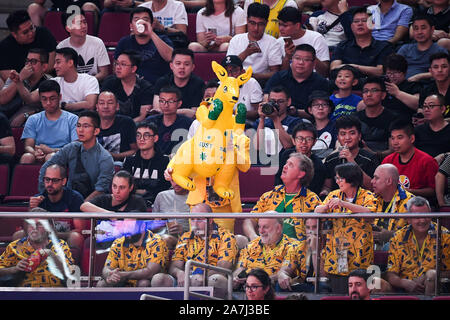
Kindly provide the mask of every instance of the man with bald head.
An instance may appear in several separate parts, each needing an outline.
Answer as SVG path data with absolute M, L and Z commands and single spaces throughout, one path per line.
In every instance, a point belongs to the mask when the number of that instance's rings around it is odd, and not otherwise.
M 131 156 L 137 151 L 136 136 L 136 125 L 132 118 L 128 116 L 117 114 L 119 110 L 119 104 L 115 94 L 109 91 L 104 91 L 99 94 L 97 102 L 96 108 L 101 120 L 100 129 L 101 129 L 97 139 L 100 144 L 110 153 L 116 163 L 118 164 L 124 161 L 127 156 Z
M 397 168 L 391 164 L 383 164 L 378 166 L 371 181 L 373 189 L 377 196 L 378 200 L 378 205 L 377 212 L 392 213 L 402 213 L 407 212 L 407 201 L 415 196 L 404 189 L 402 185 L 399 182 L 399 173 Z M 377 243 L 382 244 L 388 242 L 394 233 L 396 231 L 406 225 L 406 219 L 375 219 L 374 224 L 374 239 Z

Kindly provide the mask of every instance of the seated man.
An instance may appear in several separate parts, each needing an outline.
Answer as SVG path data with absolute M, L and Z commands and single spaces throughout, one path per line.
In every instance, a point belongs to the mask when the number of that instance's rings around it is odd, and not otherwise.
M 372 15 L 371 17 L 373 25 L 372 34 L 373 38 L 377 40 L 383 40 L 388 41 L 393 44 L 395 44 L 405 39 L 408 34 L 409 23 L 413 14 L 413 10 L 410 6 L 400 3 L 395 0 L 380 0 L 378 4 L 369 6 L 366 11 Z
M 9 77 L 0 91 L 0 112 L 4 113 L 10 120 L 12 127 L 20 127 L 26 120 L 28 116 L 42 110 L 40 102 L 25 105 L 18 91 L 17 83 L 20 81 L 30 91 L 37 89 L 42 82 L 50 78 L 50 76 L 45 73 L 48 67 L 48 62 L 49 54 L 42 49 L 32 48 L 28 52 L 24 67 L 20 72 L 20 73 L 12 69 Z
M 120 39 L 115 51 L 114 58 L 117 60 L 124 50 L 129 49 L 137 51 L 141 57 L 141 64 L 136 72 L 146 80 L 153 84 L 162 76 L 166 74 L 170 71 L 168 64 L 172 57 L 172 43 L 168 37 L 164 35 L 159 35 L 154 32 L 152 26 L 154 20 L 152 12 L 150 9 L 143 7 L 137 7 L 132 10 L 130 16 L 130 28 L 133 34 Z M 144 31 L 139 33 L 136 23 L 141 19 L 140 25 L 144 26 Z
M 137 125 L 136 134 L 137 146 L 138 150 L 135 155 L 130 156 L 126 158 L 122 169 L 127 171 L 133 176 L 135 183 L 135 193 L 142 196 L 145 200 L 147 207 L 150 208 L 155 201 L 156 196 L 163 191 L 169 189 L 170 185 L 164 178 L 164 172 L 169 162 L 169 157 L 162 154 L 161 150 L 156 144 L 159 139 L 158 131 L 156 125 L 150 122 L 142 122 Z
M 251 212 L 260 213 L 269 211 L 282 212 L 312 212 L 321 202 L 318 196 L 307 188 L 314 174 L 314 169 L 312 161 L 305 154 L 298 153 L 291 154 L 284 167 L 281 175 L 282 185 L 278 185 L 274 189 L 263 194 L 254 207 Z M 300 240 L 301 241 L 306 239 L 304 223 L 303 219 L 293 218 L 285 218 L 282 227 L 282 232 L 291 238 Z M 256 228 L 256 219 L 245 219 L 243 226 L 244 234 L 251 240 L 257 239 Z
M 114 171 L 113 159 L 111 155 L 97 142 L 96 137 L 99 133 L 100 129 L 100 120 L 98 114 L 93 111 L 88 110 L 80 113 L 77 124 L 77 134 L 79 139 L 66 145 L 44 164 L 40 170 L 39 177 L 39 191 L 44 192 L 43 178 L 46 168 L 54 163 L 64 167 L 69 167 L 68 181 L 67 186 L 81 193 L 86 201 L 100 194 L 109 192 Z
M 312 151 L 313 146 L 317 140 L 317 131 L 313 125 L 309 123 L 300 123 L 293 128 L 292 137 L 294 147 L 287 149 L 281 154 L 279 162 L 279 169 L 275 176 L 275 186 L 282 184 L 281 176 L 284 166 L 292 153 L 301 153 L 308 157 L 312 160 L 314 168 L 314 174 L 308 188 L 313 192 L 317 194 L 321 192 L 326 176 L 326 169 L 320 158 L 315 155 Z
M 58 77 L 51 78 L 60 84 L 61 92 L 61 109 L 74 113 L 78 113 L 84 110 L 94 110 L 97 100 L 97 96 L 99 92 L 99 87 L 97 79 L 90 75 L 84 73 L 80 74 L 77 72 L 78 54 L 73 48 L 62 48 L 56 50 L 55 65 L 55 70 Z M 21 82 L 17 82 L 18 90 L 25 103 L 30 103 L 37 102 L 39 99 L 38 89 L 30 92 L 25 88 Z
M 126 220 L 121 224 L 126 235 L 115 240 L 111 247 L 102 272 L 102 279 L 97 283 L 97 287 L 150 287 L 153 276 L 165 268 L 168 258 L 168 251 L 166 245 L 160 236 L 147 229 L 147 225 L 146 221 Z
M 373 152 L 379 153 L 381 158 L 390 153 L 389 146 L 389 131 L 385 125 L 395 120 L 395 115 L 383 106 L 382 102 L 386 96 L 386 86 L 383 80 L 378 77 L 368 77 L 364 84 L 362 92 L 363 102 L 365 106 L 364 110 L 357 111 L 356 115 L 361 122 L 361 130 L 362 138 L 366 147 Z
M 352 271 L 349 275 L 348 282 L 348 294 L 352 300 L 371 300 L 370 294 L 371 294 L 370 290 L 368 286 L 369 274 L 367 270 L 361 269 L 357 269 Z
M 74 263 L 70 250 L 64 239 L 55 244 L 49 237 L 52 231 L 48 220 L 32 219 L 26 219 L 24 222 L 25 237 L 11 242 L 0 257 L 0 280 L 10 279 L 14 278 L 13 283 L 9 283 L 10 286 L 31 287 L 64 287 L 66 279 L 72 275 L 66 274 L 67 267 L 71 267 Z M 56 270 L 49 267 L 51 261 Z M 57 270 L 59 275 L 53 274 Z M 59 278 L 63 275 L 63 279 Z
M 400 182 L 406 190 L 416 195 L 432 199 L 435 195 L 435 176 L 438 170 L 438 165 L 435 159 L 426 153 L 414 147 L 415 136 L 413 127 L 411 123 L 399 120 L 391 123 L 390 128 L 391 142 L 394 152 L 383 160 L 381 164 L 390 163 L 397 167 L 400 177 Z
M 438 53 L 448 53 L 448 51 L 434 43 L 432 37 L 434 30 L 433 20 L 425 15 L 416 15 L 412 21 L 412 36 L 415 41 L 414 43 L 408 43 L 399 48 L 397 54 L 404 56 L 408 63 L 408 69 L 405 77 L 410 81 L 414 81 L 414 82 L 431 79 L 431 75 L 428 70 L 430 65 L 429 60 L 432 55 Z
M 81 205 L 80 210 L 84 212 L 129 212 L 133 211 L 138 212 L 146 212 L 147 208 L 144 200 L 141 196 L 133 194 L 134 186 L 134 180 L 128 171 L 121 170 L 114 174 L 112 181 L 111 189 L 112 193 L 110 194 L 101 194 L 91 199 L 88 199 Z
M 395 290 L 400 290 L 404 292 L 419 294 L 434 295 L 435 291 L 436 271 L 436 238 L 437 226 L 430 218 L 426 217 L 426 212 L 431 212 L 430 206 L 427 200 L 419 196 L 411 198 L 408 202 L 408 212 L 413 213 L 424 213 L 424 216 L 420 218 L 408 218 L 409 225 L 397 231 L 390 242 L 388 263 L 388 267 L 386 275 L 387 280 Z M 447 229 L 442 228 L 441 239 L 441 277 L 450 277 L 450 258 L 450 236 Z M 421 248 L 420 253 L 418 248 Z
M 102 91 L 109 91 L 114 93 L 119 103 L 119 113 L 133 118 L 135 122 L 143 121 L 147 115 L 148 111 L 152 108 L 153 92 L 151 84 L 144 79 L 138 76 L 136 72 L 141 63 L 141 59 L 136 51 L 124 50 L 116 59 L 114 63 L 114 74 L 105 79 L 102 85 Z
M 425 123 L 414 128 L 415 139 L 414 144 L 417 148 L 427 153 L 433 157 L 435 157 L 439 155 L 450 151 L 450 124 L 443 118 L 446 111 L 446 104 L 445 97 L 439 93 L 435 94 L 432 94 L 426 97 L 422 107 Z
M 432 6 L 421 6 L 418 8 L 423 10 L 422 12 L 432 19 L 435 27 L 433 34 L 433 40 L 440 46 L 449 50 L 450 48 L 450 37 L 448 31 L 448 27 L 450 24 L 450 18 L 449 3 L 444 0 L 432 0 L 429 2 Z
M 195 118 L 195 113 L 202 100 L 202 96 L 205 84 L 203 80 L 193 73 L 195 67 L 194 60 L 194 54 L 191 50 L 178 48 L 174 50 L 172 55 L 172 59 L 169 65 L 172 73 L 165 75 L 157 80 L 153 90 L 158 94 L 162 87 L 169 86 L 174 86 L 180 90 L 182 94 L 182 104 L 177 113 L 191 118 Z M 161 112 L 161 106 L 159 106 L 159 95 L 155 93 L 153 103 L 153 109 Z M 203 66 L 207 68 L 211 66 Z
M 56 152 L 69 143 L 78 139 L 76 128 L 78 117 L 75 115 L 60 108 L 60 101 L 61 97 L 59 84 L 53 80 L 46 80 L 40 84 L 38 89 L 40 100 L 44 110 L 29 117 L 25 124 L 21 139 L 24 140 L 24 153 L 20 159 L 20 164 L 32 164 L 37 163 L 41 164 L 50 159 Z
M 0 113 L 0 163 L 3 164 L 8 163 L 13 164 L 15 152 L 16 152 L 16 148 L 14 138 L 12 132 L 11 127 L 8 120 L 4 115 Z
M 47 167 L 43 179 L 45 191 L 30 198 L 29 205 L 30 210 L 38 207 L 50 212 L 81 212 L 80 207 L 84 200 L 80 193 L 67 187 L 67 169 L 57 164 Z M 54 230 L 58 238 L 65 240 L 71 249 L 76 248 L 80 253 L 83 247 L 84 240 L 81 231 L 89 228 L 89 224 L 88 220 L 82 219 L 72 219 L 70 218 L 64 219 L 52 218 Z M 80 257 L 73 256 L 76 262 Z
M 292 116 L 287 113 L 288 108 L 291 106 L 291 98 L 287 89 L 281 86 L 272 87 L 269 93 L 268 100 L 270 104 L 265 103 L 261 103 L 258 108 L 258 113 L 259 117 L 252 127 L 257 130 L 256 134 L 257 136 L 256 141 L 257 149 L 262 150 L 271 155 L 278 154 L 282 149 L 286 149 L 292 147 L 293 143 L 290 135 L 294 127 L 300 123 L 304 123 L 304 120 L 297 117 Z
M 338 141 L 341 147 L 326 158 L 324 163 L 327 170 L 327 175 L 322 192 L 321 191 L 320 196 L 326 196 L 330 191 L 338 188 L 334 178 L 334 171 L 336 166 L 342 163 L 350 162 L 354 162 L 362 169 L 363 175 L 363 181 L 362 188 L 371 189 L 371 181 L 373 174 L 379 163 L 377 156 L 371 152 L 363 148 L 360 148 L 361 136 L 361 124 L 357 117 L 349 115 L 351 116 L 341 116 L 336 122 L 336 129 L 338 133 Z
M 207 223 L 205 218 L 191 219 L 191 231 L 183 234 L 179 240 L 175 250 L 169 270 L 169 274 L 158 274 L 152 279 L 152 287 L 167 286 L 171 287 L 174 286 L 183 287 L 185 284 L 185 264 L 188 260 L 192 260 L 231 270 L 235 262 L 237 254 L 237 248 L 235 236 L 228 231 L 216 225 L 211 218 Z M 208 270 L 207 275 L 207 285 L 213 286 L 219 295 L 224 295 L 227 281 L 225 276 L 215 271 Z M 196 267 L 189 271 L 192 272 L 189 276 L 191 286 L 203 286 L 203 269 Z M 211 207 L 204 203 L 192 206 L 191 213 L 212 213 Z M 208 247 L 206 261 L 205 260 L 205 241 L 206 235 L 208 238 Z M 205 228 L 208 222 L 208 235 Z
M 181 114 L 177 114 L 177 110 L 182 106 L 182 95 L 179 89 L 175 87 L 168 86 L 161 89 L 159 93 L 159 102 L 162 113 L 159 115 L 149 116 L 146 121 L 155 123 L 160 137 L 156 142 L 156 143 L 164 155 L 169 155 L 177 151 L 173 149 L 176 145 L 185 140 L 190 126 L 193 120 Z M 185 130 L 182 133 L 179 129 Z
M 386 56 L 393 52 L 393 47 L 389 42 L 385 41 L 377 40 L 372 37 L 372 32 L 369 26 L 370 15 L 367 12 L 365 7 L 361 7 L 353 11 L 353 15 L 351 28 L 355 37 L 339 43 L 334 51 L 330 68 L 332 71 L 341 67 L 345 64 L 350 64 L 359 70 L 363 75 L 372 76 L 381 76 L 383 71 L 383 63 Z
M 267 81 L 275 72 L 279 71 L 282 64 L 281 47 L 275 38 L 265 33 L 264 31 L 268 22 L 270 9 L 268 5 L 259 3 L 253 3 L 248 7 L 247 16 L 247 24 L 248 32 L 236 35 L 230 40 L 227 55 L 237 55 L 241 60 L 246 71 L 250 65 L 253 69 L 253 77 L 261 83 Z
M 100 82 L 106 78 L 109 72 L 108 68 L 110 64 L 109 57 L 105 45 L 101 39 L 87 34 L 88 27 L 84 11 L 80 11 L 79 13 L 69 14 L 68 12 L 64 12 L 61 17 L 63 26 L 70 36 L 60 42 L 57 46 L 58 49 L 66 47 L 69 47 L 75 50 L 78 54 L 77 73 L 86 73 L 95 77 Z
M 377 197 L 378 201 L 378 207 L 377 212 L 392 213 L 402 213 L 407 212 L 407 203 L 414 195 L 404 189 L 404 188 L 400 183 L 398 170 L 393 164 L 382 164 L 375 170 L 372 181 L 373 190 Z M 373 233 L 374 241 L 381 246 L 389 241 L 395 232 L 403 227 L 407 224 L 405 219 L 401 218 L 392 218 L 388 219 L 380 218 L 376 218 L 373 224 Z
M 29 48 L 40 48 L 45 50 L 49 55 L 48 64 L 50 68 L 46 71 L 49 72 L 53 69 L 55 58 L 56 41 L 50 31 L 44 27 L 35 27 L 32 22 L 26 10 L 18 10 L 9 15 L 6 22 L 10 33 L 7 37 L 0 42 L 0 50 L 3 54 L 2 58 L 0 61 L 0 78 L 6 81 L 10 74 L 11 69 L 19 72 L 24 68 Z
M 448 179 L 450 175 L 450 156 L 447 155 L 444 159 L 440 165 L 439 170 L 435 177 L 435 181 L 436 185 L 435 189 L 436 191 L 436 196 L 439 207 L 450 206 L 450 200 L 449 196 L 450 194 L 449 190 L 450 186 L 448 183 Z
M 97 138 L 98 142 L 110 153 L 116 163 L 121 165 L 125 158 L 134 154 L 137 149 L 135 134 L 136 130 L 136 126 L 133 120 L 129 117 L 124 115 L 116 114 L 119 109 L 119 104 L 113 92 L 103 91 L 99 95 L 96 107 L 100 118 L 100 132 Z
M 310 30 L 305 30 L 302 26 L 302 13 L 295 8 L 291 7 L 285 7 L 278 13 L 278 17 L 281 36 L 278 41 L 282 49 L 283 56 L 282 69 L 285 70 L 289 69 L 295 47 L 301 44 L 309 44 L 314 48 L 316 53 L 315 66 L 316 71 L 322 76 L 327 77 L 329 72 L 330 58 L 329 49 L 324 37 L 318 32 Z
M 149 8 L 152 12 L 154 17 L 154 21 L 152 25 L 153 29 L 160 32 L 173 33 L 182 32 L 185 34 L 187 33 L 188 19 L 186 9 L 183 3 L 179 1 L 169 0 L 154 0 L 152 1 L 145 1 L 139 6 Z
M 256 237 L 248 243 L 247 247 L 241 250 L 236 268 L 233 272 L 233 286 L 235 290 L 245 283 L 247 273 L 256 268 L 260 268 L 267 272 L 271 279 L 272 284 L 276 284 L 278 280 L 278 273 L 282 266 L 283 261 L 289 251 L 293 246 L 295 250 L 304 251 L 305 241 L 298 241 L 288 237 L 286 234 L 283 234 L 283 218 L 277 219 L 259 218 L 258 225 L 259 236 Z M 304 253 L 303 260 L 304 262 Z

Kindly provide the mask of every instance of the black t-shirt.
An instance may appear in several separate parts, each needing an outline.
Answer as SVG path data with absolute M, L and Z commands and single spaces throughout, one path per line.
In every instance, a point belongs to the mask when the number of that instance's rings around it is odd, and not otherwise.
M 398 99 L 389 94 L 387 94 L 385 99 L 382 101 L 382 105 L 387 109 L 393 113 L 399 118 L 409 121 L 411 121 L 412 116 L 416 111 L 410 108 L 405 104 Z M 400 90 L 409 94 L 419 94 L 421 90 L 421 86 L 415 82 L 410 82 L 405 80 L 398 85 Z
M 103 194 L 98 196 L 97 196 L 90 201 L 93 204 L 106 210 L 118 212 L 121 207 L 125 205 L 125 202 L 113 207 L 112 204 L 112 194 Z M 122 212 L 132 212 L 130 211 L 139 212 L 146 212 L 147 208 L 144 200 L 141 196 L 132 194 L 134 195 L 130 195 L 125 208 Z
M 141 78 L 137 78 L 133 92 L 128 96 L 124 90 L 120 79 L 118 79 L 115 75 L 111 75 L 105 79 L 102 85 L 102 91 L 109 91 L 113 92 L 116 96 L 119 102 L 120 108 L 119 113 L 125 115 L 129 116 L 132 118 L 139 116 L 140 112 L 140 107 L 143 105 L 153 105 L 153 89 L 151 83 Z
M 419 104 L 420 107 L 424 102 L 427 96 L 434 93 L 438 93 L 439 92 L 437 88 L 436 82 L 433 81 L 432 83 L 422 89 L 420 93 Z M 447 90 L 445 94 L 445 99 L 446 109 L 445 117 L 446 117 L 450 116 L 450 91 L 447 87 Z
M 449 32 L 450 18 L 450 7 L 447 7 L 447 9 L 436 14 L 433 13 L 433 10 L 432 6 L 428 8 L 421 7 L 418 11 L 422 14 L 425 14 L 431 18 L 434 23 L 435 30 L 442 30 L 448 33 Z
M 368 66 L 372 66 L 383 65 L 385 57 L 394 52 L 393 46 L 387 41 L 381 41 L 373 39 L 370 45 L 366 47 L 362 48 L 357 44 L 355 39 L 351 39 L 339 43 L 333 53 L 332 61 L 337 60 L 341 60 L 343 64 L 348 64 L 350 63 L 360 65 Z
M 444 128 L 437 132 L 433 131 L 430 127 L 429 124 L 425 123 L 415 128 L 415 147 L 425 152 L 434 157 L 442 153 L 449 152 L 450 150 L 450 125 L 446 125 Z
M 55 39 L 49 30 L 44 27 L 36 27 L 36 33 L 35 38 L 33 42 L 29 44 L 23 45 L 18 44 L 14 37 L 10 35 L 0 42 L 0 50 L 1 54 L 0 65 L 0 70 L 8 70 L 13 69 L 20 72 L 24 66 L 25 60 L 27 56 L 29 50 L 33 48 L 40 48 L 45 49 L 48 53 L 55 51 L 57 43 Z
M 178 115 L 175 121 L 172 125 L 168 127 L 164 125 L 163 120 L 163 114 L 147 117 L 145 121 L 155 123 L 158 129 L 158 134 L 159 138 L 157 142 L 157 146 L 158 146 L 164 155 L 169 155 L 177 151 L 172 149 L 181 142 L 186 140 L 189 128 L 193 121 L 193 120 L 187 117 L 182 115 Z M 177 130 L 177 137 L 172 137 L 172 133 Z M 182 131 L 176 129 L 185 129 Z
M 116 115 L 113 125 L 109 128 L 104 130 L 102 128 L 97 138 L 98 142 L 108 151 L 115 154 L 131 150 L 131 144 L 136 143 L 136 126 L 134 122 L 130 117 L 122 115 Z
M 169 85 L 175 86 L 180 90 L 182 94 L 182 104 L 180 108 L 187 108 L 198 107 L 202 100 L 203 96 L 203 92 L 205 85 L 204 81 L 199 77 L 194 74 L 192 74 L 186 86 L 182 87 L 179 87 L 175 85 L 174 77 L 172 73 L 163 76 L 157 80 L 154 87 L 154 91 L 157 96 L 162 88 Z
M 64 11 L 71 5 L 76 5 L 80 7 L 81 8 L 85 3 L 89 2 L 94 3 L 99 9 L 103 9 L 101 8 L 99 0 L 52 0 L 52 10 L 55 10 Z
M 321 191 L 327 174 L 326 169 L 321 159 L 316 156 L 313 153 L 310 158 L 313 162 L 314 168 L 314 175 L 312 180 L 307 188 L 318 195 Z M 274 186 L 282 184 L 281 175 L 284 166 L 289 158 L 291 154 L 296 152 L 295 147 L 284 150 L 280 157 L 279 169 L 275 176 L 275 181 Z
M 388 128 L 389 124 L 396 119 L 395 115 L 390 111 L 385 108 L 379 116 L 374 118 L 370 118 L 366 116 L 365 110 L 362 110 L 356 113 L 361 122 L 361 129 L 362 137 L 365 142 L 370 149 L 374 151 L 383 151 L 388 149 L 388 140 L 390 135 Z
M 355 159 L 355 161 L 364 173 L 365 173 L 372 178 L 375 170 L 379 164 L 379 161 L 376 154 L 370 152 L 364 149 L 360 149 Z M 327 178 L 332 179 L 332 186 L 331 190 L 339 189 L 336 183 L 334 178 L 335 174 L 334 170 L 336 166 L 345 162 L 347 160 L 339 158 L 339 152 L 334 152 L 326 158 L 324 163 L 327 173 Z
M 10 137 L 12 136 L 12 132 L 10 124 L 8 120 L 4 114 L 0 112 L 0 139 L 2 139 L 6 137 Z

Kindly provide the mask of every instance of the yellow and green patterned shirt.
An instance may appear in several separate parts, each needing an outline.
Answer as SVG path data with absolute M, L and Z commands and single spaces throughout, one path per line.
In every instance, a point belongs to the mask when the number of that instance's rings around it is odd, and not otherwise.
M 31 273 L 27 272 L 25 273 L 24 278 L 20 285 L 23 287 L 61 287 L 65 286 L 63 280 L 51 273 L 49 269 L 48 260 L 42 262 L 38 268 Z M 36 251 L 30 244 L 26 237 L 12 242 L 8 245 L 6 249 L 0 257 L 0 268 L 7 268 L 16 266 L 21 260 L 26 259 Z M 71 252 L 67 244 L 64 240 L 59 240 L 58 244 L 63 251 L 65 256 L 65 261 L 68 266 L 73 265 L 74 263 Z M 49 239 L 49 245 L 46 247 L 51 249 L 56 255 L 57 252 L 53 244 Z
M 287 267 L 295 272 L 295 276 L 299 276 L 303 279 L 307 278 L 306 277 L 307 271 L 307 250 L 306 241 L 302 241 L 297 245 L 293 245 L 288 249 L 287 253 L 284 258 L 282 265 L 282 267 Z
M 231 232 L 214 224 L 213 230 L 208 240 L 208 259 L 207 263 L 216 266 L 219 261 L 225 261 L 234 264 L 237 256 L 237 250 L 238 252 L 235 236 Z M 196 236 L 191 232 L 185 232 L 178 241 L 172 261 L 184 261 L 193 260 L 199 262 L 205 263 L 204 259 L 205 257 L 205 240 L 198 236 Z M 194 272 L 198 267 L 193 267 Z
M 382 197 L 377 197 L 378 203 L 376 212 L 381 213 L 383 212 L 388 213 L 407 213 L 407 203 L 414 195 L 406 190 L 400 185 L 398 185 L 398 189 L 394 196 L 392 201 L 388 204 L 387 208 L 383 211 L 383 205 L 384 203 Z M 402 228 L 407 225 L 407 221 L 405 218 L 393 219 L 386 219 L 378 218 L 374 220 L 373 226 L 378 226 L 384 229 L 391 231 L 396 231 Z
M 327 273 L 338 275 L 347 275 L 352 271 L 359 268 L 367 268 L 372 264 L 374 256 L 373 247 L 373 242 L 372 225 L 363 219 L 350 219 L 333 219 L 333 225 L 332 232 L 327 235 L 325 249 L 325 261 L 324 268 Z M 375 212 L 377 207 L 377 201 L 373 193 L 365 189 L 359 188 L 355 197 L 354 203 L 361 206 L 367 207 L 370 212 Z M 347 256 L 348 272 L 338 272 L 338 245 L 340 241 L 347 246 Z M 339 190 L 333 190 L 324 201 L 325 205 L 333 198 L 339 198 L 343 200 L 345 196 L 343 192 Z M 331 212 L 342 214 L 347 213 L 351 213 L 348 209 L 337 208 Z
M 322 204 L 320 198 L 315 193 L 304 187 L 293 197 L 292 202 L 286 201 L 286 193 L 284 185 L 278 185 L 272 190 L 263 194 L 254 207 L 251 212 L 254 213 L 263 213 L 268 211 L 287 212 L 300 213 L 313 212 L 317 206 Z M 290 224 L 294 226 L 297 240 L 302 241 L 306 240 L 306 233 L 304 219 L 296 218 L 286 218 L 283 224 Z
M 125 237 L 118 238 L 113 243 L 105 263 L 106 266 L 112 269 L 118 268 L 121 271 L 134 271 L 145 268 L 150 262 L 158 264 L 164 269 L 168 260 L 168 250 L 166 244 L 159 235 L 155 234 L 148 229 L 147 232 L 140 247 L 137 247 L 132 244 L 128 245 L 124 243 Z M 128 280 L 127 286 L 135 286 L 138 280 Z
M 411 225 L 406 226 L 396 232 L 390 242 L 387 271 L 396 273 L 401 278 L 411 280 L 421 276 L 429 270 L 436 269 L 436 237 L 437 225 L 431 222 L 428 234 L 423 243 L 423 248 L 419 249 L 414 234 L 413 230 Z M 441 229 L 441 252 L 442 256 L 441 265 L 441 270 L 445 271 L 450 270 L 450 236 L 449 231 L 443 227 Z
M 248 243 L 247 248 L 241 249 L 237 268 L 245 268 L 247 273 L 256 268 L 260 268 L 266 271 L 270 275 L 276 274 L 281 267 L 284 259 L 291 247 L 296 246 L 302 248 L 304 247 L 304 240 L 303 243 L 283 235 L 280 241 L 276 244 L 269 247 L 262 243 L 260 237 L 258 237 Z

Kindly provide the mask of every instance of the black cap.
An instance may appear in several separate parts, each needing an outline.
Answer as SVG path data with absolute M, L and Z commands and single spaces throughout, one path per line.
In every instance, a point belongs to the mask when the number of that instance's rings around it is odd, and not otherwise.
M 237 66 L 241 68 L 243 67 L 241 59 L 238 56 L 234 55 L 227 55 L 222 61 L 222 66 L 225 67 L 232 65 L 233 66 Z
M 318 90 L 314 90 L 310 95 L 308 100 L 307 107 L 306 111 L 309 113 L 308 108 L 311 107 L 312 104 L 314 100 L 318 99 L 327 101 L 330 107 L 330 114 L 332 114 L 334 112 L 335 106 L 333 102 L 330 98 L 330 96 L 326 91 Z

